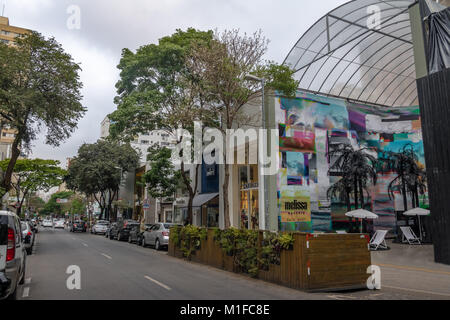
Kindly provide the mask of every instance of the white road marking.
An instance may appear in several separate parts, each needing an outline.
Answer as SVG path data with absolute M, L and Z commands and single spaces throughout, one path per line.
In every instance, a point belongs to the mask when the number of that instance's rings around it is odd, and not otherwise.
M 22 298 L 26 298 L 29 297 L 29 292 L 30 288 L 29 287 L 25 287 L 23 290 Z
M 382 288 L 388 288 L 400 290 L 409 291 L 418 293 L 422 293 L 434 295 L 438 295 L 448 297 L 450 297 L 450 294 L 433 292 L 432 291 L 428 291 L 415 289 L 406 288 L 391 286 L 382 285 Z
M 26 278 L 28 279 L 25 279 L 24 283 L 26 284 L 30 284 L 31 282 L 31 278 Z
M 89 246 L 85 243 L 83 243 L 83 246 L 87 247 Z
M 110 256 L 103 253 L 100 254 L 108 259 L 112 260 L 112 256 L 111 258 Z
M 155 283 L 160 286 L 169 291 L 171 290 L 171 288 L 164 284 L 148 276 L 145 276 L 146 279 Z

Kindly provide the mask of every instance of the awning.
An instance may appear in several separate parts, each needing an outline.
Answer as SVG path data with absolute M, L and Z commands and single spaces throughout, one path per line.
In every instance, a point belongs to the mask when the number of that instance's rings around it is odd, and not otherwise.
M 193 202 L 193 207 L 199 207 L 211 200 L 218 196 L 220 194 L 218 193 L 210 193 L 206 194 L 200 194 L 194 197 Z

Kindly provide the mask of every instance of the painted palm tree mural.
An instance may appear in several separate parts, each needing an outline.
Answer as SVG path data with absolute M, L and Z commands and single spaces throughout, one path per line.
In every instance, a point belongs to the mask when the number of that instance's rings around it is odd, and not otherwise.
M 385 172 L 389 171 L 395 173 L 396 177 L 388 184 L 388 191 L 390 199 L 394 199 L 395 192 L 400 192 L 403 199 L 403 205 L 404 211 L 416 207 L 420 206 L 419 197 L 420 195 L 424 195 L 426 191 L 426 173 L 423 165 L 420 163 L 412 145 L 407 143 L 399 152 L 383 152 L 381 159 L 381 170 Z M 408 194 L 411 198 L 411 206 L 408 206 Z
M 328 189 L 328 196 L 333 198 L 337 196 L 347 204 L 348 211 L 351 211 L 351 203 L 350 199 L 352 194 L 354 199 L 354 209 L 364 208 L 364 205 L 370 197 L 369 186 L 377 183 L 377 159 L 370 154 L 370 148 L 363 148 L 356 150 L 349 144 L 342 143 L 330 146 L 330 150 L 328 154 L 330 158 L 335 160 L 330 166 L 330 174 L 332 171 L 334 175 L 340 175 L 342 178 Z M 366 195 L 365 198 L 364 191 Z

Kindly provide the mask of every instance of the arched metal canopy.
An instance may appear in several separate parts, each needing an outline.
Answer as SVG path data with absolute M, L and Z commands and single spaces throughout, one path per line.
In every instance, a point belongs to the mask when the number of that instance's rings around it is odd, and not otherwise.
M 283 63 L 296 70 L 295 77 L 300 81 L 299 88 L 323 94 L 374 104 L 389 106 L 405 106 L 418 105 L 418 100 L 415 75 L 415 67 L 408 7 L 416 1 L 413 0 L 355 0 L 346 3 L 331 11 L 319 20 L 307 31 L 303 35 L 291 50 Z M 375 19 L 378 11 L 379 19 Z

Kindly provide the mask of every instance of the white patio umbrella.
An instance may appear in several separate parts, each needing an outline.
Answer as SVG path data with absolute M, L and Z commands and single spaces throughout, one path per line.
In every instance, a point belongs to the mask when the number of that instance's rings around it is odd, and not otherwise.
M 410 216 L 418 216 L 419 225 L 420 239 L 421 240 L 422 240 L 422 236 L 421 221 L 420 217 L 422 216 L 426 216 L 430 214 L 430 210 L 425 209 L 418 207 L 409 210 L 403 213 L 403 215 Z
M 364 209 L 358 209 L 346 213 L 345 215 L 348 217 L 359 218 L 361 219 L 361 223 L 360 228 L 361 234 L 362 232 L 362 219 L 377 219 L 378 217 L 378 215 Z

